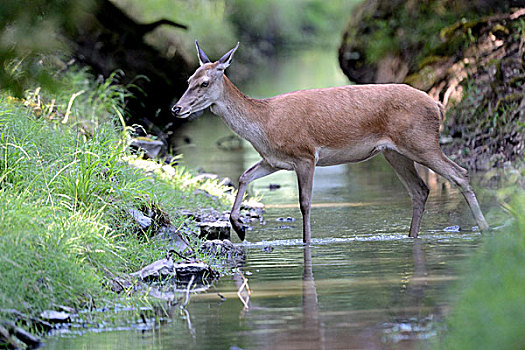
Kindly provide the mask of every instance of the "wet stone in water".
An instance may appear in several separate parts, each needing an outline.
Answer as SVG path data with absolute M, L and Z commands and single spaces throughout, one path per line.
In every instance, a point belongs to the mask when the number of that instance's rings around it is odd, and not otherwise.
M 445 228 L 444 229 L 445 232 L 459 232 L 461 231 L 461 227 L 458 225 L 452 225 L 454 226 L 449 226 Z
M 295 218 L 289 217 L 283 218 L 285 217 L 280 217 L 276 219 L 276 221 L 283 222 L 294 222 L 295 220 Z
M 268 253 L 272 252 L 274 249 L 274 247 L 272 246 L 266 246 L 262 248 L 262 251 Z
M 214 255 L 219 259 L 221 259 L 220 263 L 229 266 L 238 266 L 245 260 L 246 256 L 243 247 L 233 244 L 230 240 L 226 239 L 224 240 L 209 240 L 205 242 L 201 245 L 202 250 L 206 251 Z

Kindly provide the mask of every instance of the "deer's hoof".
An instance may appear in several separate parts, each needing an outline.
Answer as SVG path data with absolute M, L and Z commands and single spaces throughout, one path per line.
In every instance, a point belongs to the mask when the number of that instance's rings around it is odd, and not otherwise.
M 240 240 L 243 241 L 245 240 L 245 229 L 246 228 L 242 227 L 238 230 L 236 230 L 236 232 Z
M 239 219 L 235 220 L 236 219 L 232 219 L 230 220 L 232 227 L 237 234 L 241 241 L 244 241 L 245 237 L 245 234 L 246 230 L 243 223 Z

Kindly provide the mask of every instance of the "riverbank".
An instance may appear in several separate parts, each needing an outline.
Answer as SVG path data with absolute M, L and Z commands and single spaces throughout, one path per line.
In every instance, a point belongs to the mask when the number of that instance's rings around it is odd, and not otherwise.
M 433 98 L 442 102 L 447 111 L 441 140 L 444 152 L 460 165 L 471 170 L 486 171 L 495 167 L 511 167 L 518 168 L 523 165 L 524 152 L 523 123 L 525 116 L 523 47 L 525 42 L 525 8 L 518 8 L 518 3 L 511 1 L 502 1 L 497 4 L 490 1 L 463 1 L 433 0 L 421 6 L 413 6 L 413 1 L 402 1 L 394 6 L 388 1 L 365 1 L 354 14 L 345 31 L 339 51 L 340 65 L 350 79 L 359 83 L 405 83 L 426 92 Z
M 523 269 L 525 262 L 525 219 L 522 215 L 525 211 L 525 195 L 523 191 L 518 190 L 504 206 L 514 218 L 503 230 L 499 230 L 485 237 L 480 247 L 471 255 L 462 268 L 461 278 L 452 291 L 456 299 L 451 306 L 451 311 L 447 318 L 446 326 L 438 339 L 432 347 L 438 349 L 521 349 L 523 345 L 523 331 L 522 326 L 525 321 L 525 275 Z
M 202 241 L 194 235 L 198 230 L 195 218 L 187 213 L 210 207 L 222 213 L 231 203 L 231 188 L 220 185 L 218 180 L 194 176 L 187 170 L 173 163 L 145 159 L 141 150 L 132 151 L 133 129 L 124 124 L 123 104 L 128 95 L 127 89 L 110 80 L 97 83 L 84 71 L 65 72 L 60 81 L 61 87 L 55 94 L 39 89 L 28 92 L 25 99 L 15 99 L 5 94 L 0 95 L 0 249 L 0 306 L 0 321 L 13 321 L 31 331 L 42 331 L 33 319 L 42 319 L 44 310 L 90 310 L 114 304 L 117 297 L 120 304 L 147 304 L 145 295 L 136 296 L 133 292 L 137 279 L 129 279 L 130 274 L 155 261 L 165 258 L 173 240 L 158 238 L 168 235 L 181 237 L 192 251 L 192 258 L 201 262 L 211 262 L 215 256 L 200 249 Z M 115 284 L 123 275 L 130 284 L 116 292 Z M 174 263 L 185 259 L 174 253 L 171 258 Z

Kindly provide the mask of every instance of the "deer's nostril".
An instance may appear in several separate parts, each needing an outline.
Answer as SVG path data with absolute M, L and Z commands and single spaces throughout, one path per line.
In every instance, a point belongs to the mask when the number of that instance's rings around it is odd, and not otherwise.
M 173 106 L 171 110 L 173 114 L 178 115 L 180 113 L 181 109 L 181 107 L 174 105 L 176 106 Z

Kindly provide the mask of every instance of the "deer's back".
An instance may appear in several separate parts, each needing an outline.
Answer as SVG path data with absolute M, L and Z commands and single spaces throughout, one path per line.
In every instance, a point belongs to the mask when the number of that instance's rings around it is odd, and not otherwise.
M 265 128 L 270 144 L 277 145 L 278 148 L 308 154 L 321 147 L 335 149 L 343 148 L 356 143 L 372 143 L 379 140 L 388 139 L 395 143 L 422 135 L 428 139 L 429 132 L 437 140 L 439 131 L 440 119 L 439 108 L 436 102 L 425 93 L 403 84 L 377 84 L 375 85 L 360 85 L 300 91 L 280 95 L 266 100 L 270 115 Z

